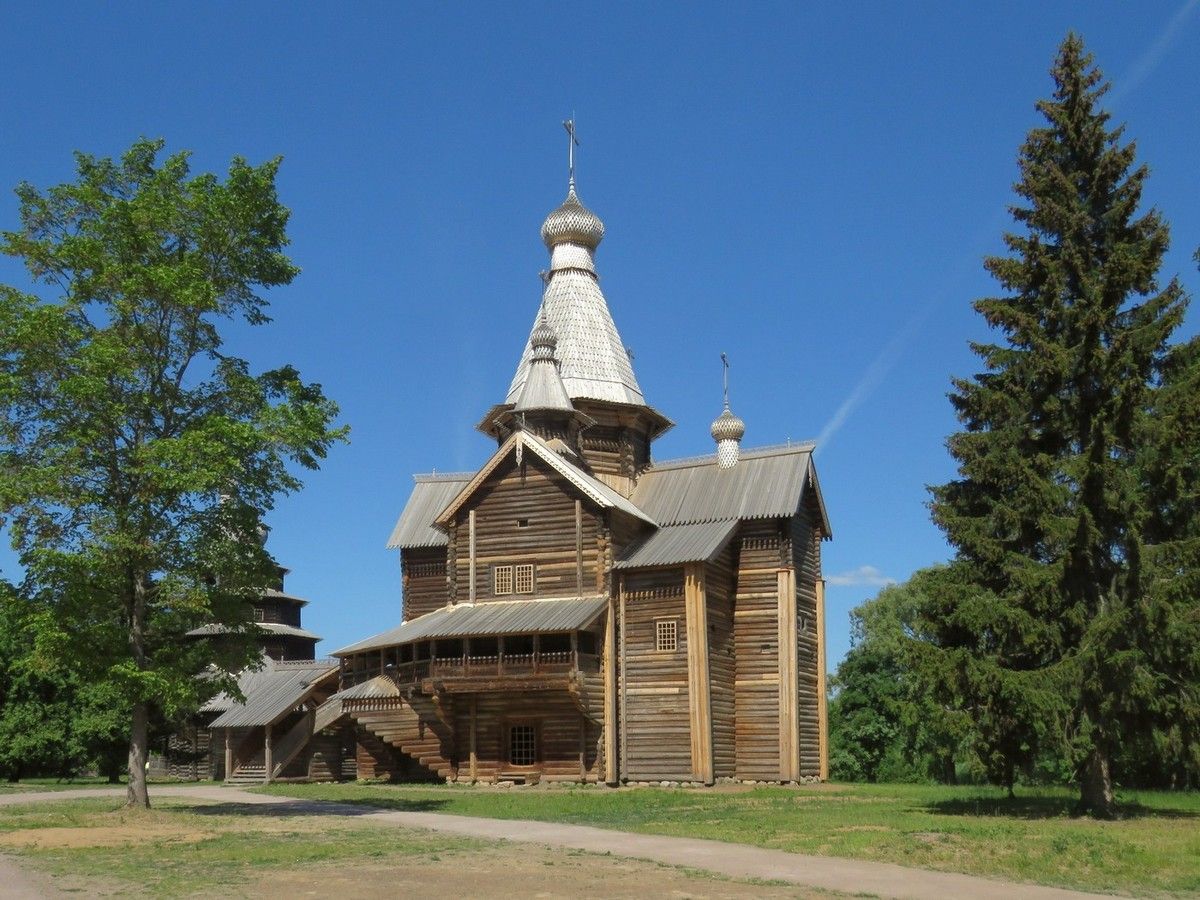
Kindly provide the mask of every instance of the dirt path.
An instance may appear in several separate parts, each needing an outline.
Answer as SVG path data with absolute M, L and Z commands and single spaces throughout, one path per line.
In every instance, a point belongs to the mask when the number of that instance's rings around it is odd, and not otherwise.
M 282 814 L 353 816 L 361 820 L 493 840 L 517 842 L 564 850 L 575 850 L 686 867 L 739 879 L 762 879 L 839 892 L 863 893 L 892 898 L 970 897 L 974 900 L 1008 900 L 1015 897 L 1048 900 L 1105 896 L 866 861 L 804 855 L 709 840 L 629 833 L 578 825 L 468 817 L 440 813 L 380 811 L 367 807 L 249 793 L 240 789 L 215 786 L 157 786 L 151 796 L 185 797 L 227 803 L 273 806 Z M 97 788 L 66 791 L 0 795 L 0 806 L 83 797 L 124 796 L 124 789 Z
M 13 857 L 0 853 L 0 895 L 7 900 L 58 900 L 67 896 L 52 885 L 50 878 L 21 867 Z

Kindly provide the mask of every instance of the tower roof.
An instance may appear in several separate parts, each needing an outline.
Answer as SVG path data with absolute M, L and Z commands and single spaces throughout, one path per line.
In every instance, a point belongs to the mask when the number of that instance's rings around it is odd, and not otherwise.
M 595 273 L 593 253 L 604 236 L 604 226 L 598 217 L 579 202 L 572 180 L 565 203 L 550 214 L 542 228 L 542 236 L 551 251 L 551 266 L 543 296 L 543 309 L 546 323 L 558 338 L 556 352 L 561 380 L 569 399 L 585 398 L 645 406 L 645 400 L 633 371 L 632 363 L 617 330 Z M 509 389 L 506 403 L 517 403 L 530 373 L 534 355 L 533 338 L 543 315 L 539 313 Z

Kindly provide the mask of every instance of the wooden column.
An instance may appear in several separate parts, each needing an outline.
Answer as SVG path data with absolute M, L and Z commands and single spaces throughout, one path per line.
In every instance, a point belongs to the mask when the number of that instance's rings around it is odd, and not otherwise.
M 583 591 L 583 576 L 584 570 L 583 559 L 582 505 L 580 500 L 576 499 L 574 504 L 575 508 L 575 532 L 576 554 L 576 578 L 577 594 L 582 595 Z
M 604 760 L 605 764 L 604 779 L 607 784 L 614 785 L 618 784 L 617 693 L 616 652 L 616 599 L 610 592 L 603 642 L 604 688 Z
M 825 616 L 825 580 L 820 578 L 815 581 L 816 605 L 816 614 L 815 629 L 817 644 L 817 694 L 819 757 L 819 774 L 822 781 L 827 781 L 829 774 L 828 749 L 828 727 Z
M 626 614 L 626 596 L 624 586 L 624 576 L 622 575 L 619 596 L 619 638 L 620 670 L 618 675 L 620 688 L 619 703 L 617 713 L 619 740 L 619 755 L 618 768 L 621 773 L 627 772 L 627 734 L 626 721 L 628 676 L 627 655 Z
M 692 769 L 694 779 L 711 785 L 714 780 L 712 739 L 711 690 L 709 663 L 709 649 L 707 619 L 707 602 L 704 563 L 687 564 L 684 571 L 689 703 Z
M 798 720 L 798 679 L 797 662 L 798 648 L 795 570 L 791 567 L 779 570 L 777 580 L 778 600 L 779 717 L 780 781 L 797 781 L 800 774 Z
M 476 512 L 473 508 L 468 515 L 469 541 L 469 587 L 468 592 L 469 602 L 473 604 L 476 602 L 476 565 L 477 561 L 476 548 Z
M 469 705 L 469 756 L 470 778 L 472 783 L 477 782 L 477 695 L 471 694 Z
M 225 738 L 225 771 L 224 780 L 229 781 L 233 774 L 233 750 L 232 729 L 224 728 Z
M 264 752 L 265 770 L 264 781 L 269 784 L 272 780 L 273 766 L 272 725 L 268 723 L 265 728 L 265 739 Z

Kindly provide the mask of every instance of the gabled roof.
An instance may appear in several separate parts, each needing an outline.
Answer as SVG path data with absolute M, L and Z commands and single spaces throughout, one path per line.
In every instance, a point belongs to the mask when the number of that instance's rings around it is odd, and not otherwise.
M 712 522 L 663 526 L 631 545 L 613 565 L 613 569 L 627 569 L 675 565 L 693 562 L 707 562 L 715 559 L 731 539 L 739 524 L 736 519 Z
M 333 652 L 335 657 L 389 647 L 423 639 L 574 631 L 589 624 L 606 609 L 608 600 L 603 596 L 573 598 L 497 601 L 447 606 L 411 620 L 395 628 Z
M 743 450 L 736 465 L 728 469 L 718 468 L 715 455 L 655 464 L 640 476 L 631 500 L 661 526 L 740 519 L 779 518 L 795 515 L 800 508 L 808 485 L 815 492 L 825 538 L 832 535 L 812 460 L 813 443 L 782 447 Z
M 615 508 L 653 526 L 656 522 L 628 499 L 570 462 L 539 438 L 528 432 L 518 430 L 506 440 L 495 453 L 435 519 L 435 524 L 445 526 L 449 524 L 460 509 L 502 463 L 520 448 L 529 450 L 601 508 Z
M 208 726 L 216 728 L 259 727 L 274 723 L 299 706 L 322 684 L 336 679 L 339 669 L 338 664 L 329 660 L 278 662 L 266 659 L 262 670 L 245 672 L 238 678 L 238 685 L 245 698 L 244 702 L 235 702 L 230 696 L 222 694 L 202 707 L 202 711 L 225 710 Z
M 444 475 L 414 475 L 415 486 L 387 542 L 387 549 L 407 549 L 446 546 L 449 540 L 445 533 L 433 527 L 433 523 L 437 516 L 471 479 L 471 474 L 456 473 Z

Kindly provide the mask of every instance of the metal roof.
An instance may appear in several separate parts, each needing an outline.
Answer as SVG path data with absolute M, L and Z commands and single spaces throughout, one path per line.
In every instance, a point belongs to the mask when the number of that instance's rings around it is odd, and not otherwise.
M 448 545 L 448 538 L 445 533 L 433 527 L 433 523 L 440 513 L 471 479 L 471 475 L 459 474 L 449 475 L 414 475 L 415 486 L 387 542 L 387 549 L 408 549 Z
M 614 563 L 613 569 L 628 569 L 711 561 L 724 549 L 738 526 L 738 520 L 722 521 L 677 525 L 669 525 L 661 527 L 627 549 L 619 560 Z
M 539 600 L 499 601 L 448 606 L 411 620 L 395 628 L 336 651 L 332 654 L 337 657 L 433 638 L 560 632 L 572 631 L 589 625 L 607 607 L 607 598 L 603 596 Z
M 400 691 L 396 681 L 385 675 L 380 675 L 339 692 L 330 700 L 355 700 L 392 698 L 400 696 Z
M 242 673 L 237 682 L 245 698 L 243 703 L 225 697 L 225 711 L 212 722 L 208 727 L 223 728 L 259 727 L 272 724 L 302 704 L 321 683 L 336 676 L 339 670 L 338 664 L 326 660 L 278 662 L 267 660 L 260 671 Z M 203 708 L 207 711 L 215 711 L 221 698 L 216 698 Z
M 261 622 L 254 623 L 257 628 L 267 632 L 280 635 L 297 637 L 319 641 L 321 637 L 304 629 L 279 623 Z M 238 630 L 233 627 L 218 623 L 211 623 L 188 632 L 187 636 L 210 636 L 227 633 Z
M 637 506 L 661 525 L 793 516 L 800 508 L 804 490 L 811 478 L 821 510 L 825 535 L 831 534 L 812 463 L 813 443 L 792 446 L 743 451 L 736 465 L 727 469 L 718 468 L 715 455 L 693 459 L 656 464 L 639 477 L 632 499 Z
M 526 447 L 564 478 L 602 508 L 616 508 L 651 525 L 657 524 L 632 502 L 610 487 L 577 467 L 531 432 L 517 431 L 505 441 L 491 458 L 461 490 L 436 518 L 436 522 L 449 522 L 462 506 L 508 456 L 522 447 Z

